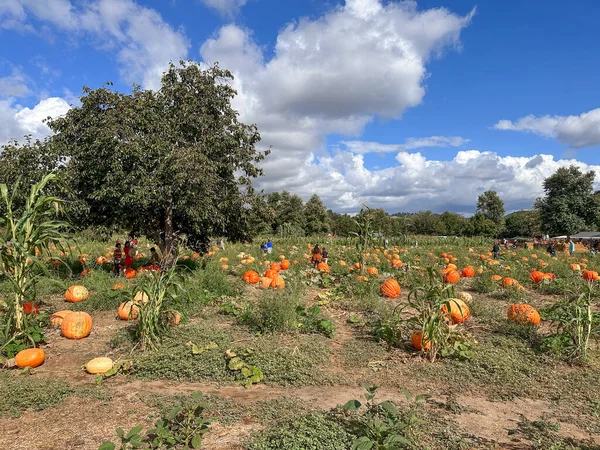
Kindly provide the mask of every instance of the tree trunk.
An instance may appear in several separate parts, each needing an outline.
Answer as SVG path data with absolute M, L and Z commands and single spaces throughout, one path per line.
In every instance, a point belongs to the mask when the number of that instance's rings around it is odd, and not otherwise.
M 163 254 L 163 265 L 170 266 L 174 261 L 177 254 L 177 240 L 174 232 L 173 217 L 173 201 L 170 200 L 164 215 L 164 235 L 161 243 L 162 245 L 161 250 Z

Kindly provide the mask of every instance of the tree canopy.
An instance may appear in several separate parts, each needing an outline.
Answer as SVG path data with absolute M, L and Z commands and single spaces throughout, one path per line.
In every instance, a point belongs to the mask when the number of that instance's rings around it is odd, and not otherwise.
M 584 173 L 576 166 L 571 166 L 567 168 L 560 168 L 552 175 L 544 180 L 543 186 L 545 193 L 545 197 L 538 199 L 535 206 L 539 212 L 542 230 L 552 235 L 570 235 L 596 227 L 600 208 L 600 201 L 594 193 L 593 184 L 595 177 L 595 171 Z
M 48 142 L 53 151 L 68 159 L 66 177 L 78 198 L 85 202 L 88 210 L 78 218 L 83 225 L 125 225 L 152 238 L 168 253 L 176 243 L 176 236 L 185 235 L 192 246 L 205 246 L 211 236 L 226 236 L 233 240 L 243 238 L 247 233 L 245 206 L 253 192 L 250 179 L 263 174 L 256 164 L 266 156 L 254 148 L 261 138 L 255 125 L 242 124 L 230 103 L 236 92 L 231 86 L 232 74 L 216 65 L 204 70 L 193 63 L 181 62 L 180 66 L 171 65 L 162 78 L 162 86 L 156 92 L 135 87 L 130 95 L 114 91 L 108 86 L 93 90 L 85 87 L 80 107 L 72 108 L 66 116 L 49 121 L 49 126 L 55 133 Z
M 477 212 L 482 214 L 483 218 L 495 224 L 494 234 L 501 232 L 504 227 L 504 220 L 505 210 L 504 203 L 495 190 L 491 190 L 486 191 L 478 197 L 477 206 Z

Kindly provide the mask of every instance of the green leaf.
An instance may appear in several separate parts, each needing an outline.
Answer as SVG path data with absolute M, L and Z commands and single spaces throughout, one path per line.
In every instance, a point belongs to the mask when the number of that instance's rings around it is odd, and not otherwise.
M 397 409 L 395 405 L 391 402 L 389 401 L 385 401 L 381 403 L 380 402 L 379 406 L 389 413 L 394 415 L 397 414 Z
M 191 443 L 191 447 L 195 449 L 199 449 L 201 447 L 202 441 L 202 436 L 200 435 L 196 435 L 192 438 Z
M 355 440 L 352 445 L 351 449 L 354 450 L 369 450 L 373 448 L 374 444 L 375 443 L 368 438 L 369 437 L 364 436 Z
M 356 400 L 351 400 L 344 404 L 342 408 L 345 411 L 349 411 L 358 410 L 362 405 L 360 401 Z
M 385 444 L 389 446 L 390 445 L 399 446 L 401 445 L 411 447 L 414 445 L 413 442 L 403 436 L 396 434 L 395 434 L 388 436 L 389 437 L 385 440 Z M 389 447 L 392 448 L 394 447 Z
M 140 425 L 133 427 L 127 434 L 125 437 L 126 439 L 130 439 L 134 436 L 138 434 L 143 429 L 143 425 Z
M 214 350 L 219 348 L 218 344 L 214 342 L 210 342 L 203 348 L 206 350 Z
M 106 441 L 102 443 L 98 449 L 99 450 L 114 450 L 116 449 L 116 445 L 112 442 L 108 441 Z
M 238 371 L 242 369 L 245 365 L 245 363 L 238 357 L 234 357 L 229 361 L 228 366 L 229 369 L 234 371 Z
M 204 352 L 205 348 L 199 347 L 198 345 L 194 344 L 192 344 L 192 354 L 194 355 L 198 355 Z
M 121 438 L 123 438 L 125 434 L 124 435 L 124 430 L 121 428 L 117 428 L 116 430 L 116 434 Z

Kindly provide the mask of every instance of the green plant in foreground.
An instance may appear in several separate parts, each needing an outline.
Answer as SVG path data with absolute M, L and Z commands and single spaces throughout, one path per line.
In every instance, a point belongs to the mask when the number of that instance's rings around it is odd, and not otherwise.
M 140 278 L 136 288 L 137 292 L 143 292 L 149 300 L 140 307 L 139 319 L 136 326 L 136 337 L 139 341 L 143 350 L 156 349 L 156 345 L 168 330 L 170 324 L 178 313 L 173 308 L 186 292 L 184 285 L 184 277 L 178 273 L 174 266 L 160 273 L 149 271 Z
M 550 307 L 541 312 L 545 320 L 550 320 L 555 332 L 545 338 L 542 347 L 559 355 L 564 354 L 570 362 L 584 362 L 588 361 L 589 340 L 600 338 L 600 313 L 593 311 L 596 295 L 591 282 L 586 284 L 585 291 L 578 296 L 570 297 L 560 300 Z
M 376 403 L 374 399 L 378 386 L 365 386 L 366 392 L 364 396 L 366 403 L 366 410 L 349 421 L 348 428 L 353 435 L 357 436 L 352 445 L 352 450 L 395 450 L 407 448 L 416 448 L 415 444 L 406 436 L 406 432 L 418 422 L 415 410 L 430 396 L 424 395 L 413 396 L 408 391 L 404 390 L 407 400 L 412 400 L 411 410 L 406 418 L 402 417 L 395 404 L 390 401 Z M 349 400 L 342 408 L 344 412 L 359 411 L 363 405 L 357 400 Z
M 31 324 L 33 316 L 24 313 L 23 306 L 24 302 L 35 302 L 35 285 L 39 278 L 48 273 L 48 269 L 40 258 L 42 252 L 49 253 L 49 246 L 53 243 L 59 244 L 65 237 L 64 230 L 70 225 L 55 218 L 61 209 L 61 200 L 56 197 L 43 194 L 44 190 L 57 178 L 55 174 L 48 174 L 38 183 L 32 186 L 22 213 L 19 217 L 12 208 L 17 194 L 19 182 L 15 183 L 12 193 L 9 193 L 8 188 L 5 184 L 0 185 L 0 195 L 6 209 L 6 216 L 0 216 L 0 267 L 4 276 L 9 283 L 12 293 L 7 302 L 6 314 L 3 319 L 3 339 L 6 345 L 15 340 L 24 339 L 34 346 L 40 341 L 34 337 L 39 334 L 35 326 Z
M 203 435 L 208 431 L 209 421 L 201 417 L 207 405 L 202 402 L 202 393 L 198 391 L 193 393 L 188 400 L 175 407 L 167 414 L 156 422 L 154 428 L 148 430 L 146 434 L 142 436 L 143 425 L 139 425 L 133 428 L 126 434 L 120 427 L 116 432 L 121 441 L 119 449 L 164 448 L 171 448 L 180 447 L 188 449 L 197 449 L 201 447 Z M 114 450 L 118 447 L 114 442 L 107 441 L 100 446 L 98 450 Z

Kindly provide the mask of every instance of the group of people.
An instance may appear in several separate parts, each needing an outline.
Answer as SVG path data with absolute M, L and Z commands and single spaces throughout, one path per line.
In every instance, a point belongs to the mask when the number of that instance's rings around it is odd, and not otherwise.
M 550 256 L 555 257 L 557 256 L 557 252 L 555 246 L 555 242 L 552 240 L 548 240 L 547 243 L 548 243 L 546 251 Z M 494 259 L 498 259 L 500 250 L 501 241 L 497 239 L 494 243 L 492 250 L 493 256 Z M 600 243 L 596 242 L 594 243 L 590 242 L 587 246 L 592 256 L 599 251 Z M 575 252 L 575 242 L 571 239 L 567 239 L 569 256 L 573 256 Z M 509 247 L 508 241 L 505 238 L 502 242 L 507 250 Z M 530 247 L 526 241 L 524 244 L 524 249 L 528 249 Z M 515 244 L 513 248 L 516 248 L 516 244 Z
M 116 241 L 113 253 L 113 275 L 118 276 L 125 270 L 132 267 L 134 262 L 134 258 L 137 254 L 137 248 L 138 240 L 131 235 L 130 238 L 124 242 L 123 249 L 119 240 Z M 154 247 L 150 249 L 151 261 L 143 266 L 159 265 L 160 261 L 160 257 Z
M 325 247 L 320 248 L 318 244 L 317 244 L 313 247 L 311 257 L 311 263 L 315 266 L 313 267 L 317 268 L 318 264 L 322 262 L 326 263 L 327 265 L 328 259 L 328 253 Z
M 272 254 L 273 244 L 271 240 L 268 240 L 268 241 L 261 244 L 261 250 L 262 250 L 264 254 Z

